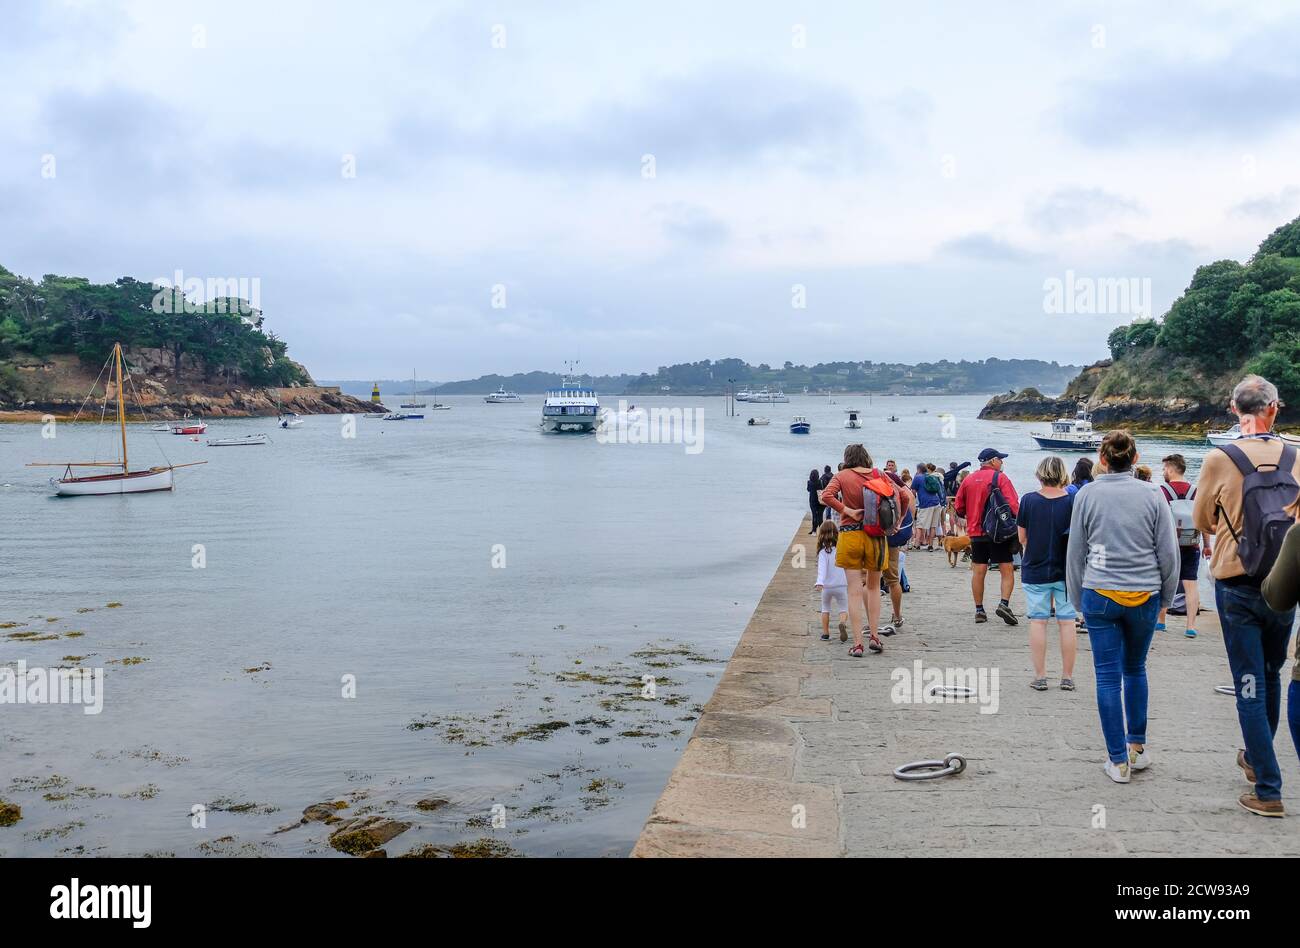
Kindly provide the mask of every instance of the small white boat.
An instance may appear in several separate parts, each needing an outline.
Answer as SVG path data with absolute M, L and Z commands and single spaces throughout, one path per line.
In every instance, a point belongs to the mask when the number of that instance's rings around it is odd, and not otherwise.
M 1206 440 L 1213 445 L 1218 446 L 1230 443 L 1240 439 L 1243 436 L 1239 424 L 1234 424 L 1231 428 L 1221 431 L 1212 431 L 1206 433 Z
M 862 423 L 859 417 L 859 409 L 844 409 L 848 416 L 844 423 L 844 427 L 850 429 L 858 429 L 862 428 Z
M 413 370 L 411 394 L 410 402 L 399 404 L 399 409 L 421 409 L 427 407 L 425 402 L 417 400 L 415 391 L 416 385 L 416 378 L 415 371 Z
M 291 412 L 278 417 L 278 427 L 282 429 L 289 429 L 301 427 L 304 423 L 303 419 L 299 417 L 296 413 Z
M 765 426 L 770 425 L 770 419 L 763 417 L 751 417 L 747 423 L 750 426 Z
M 269 440 L 267 434 L 255 434 L 236 438 L 214 439 L 210 439 L 206 441 L 207 446 L 215 447 L 226 446 L 244 446 L 265 445 Z
M 794 416 L 790 426 L 790 432 L 793 434 L 810 434 L 811 426 L 805 416 Z
M 424 416 L 420 413 L 398 411 L 388 413 L 383 416 L 382 420 L 389 421 L 423 420 Z
M 1102 435 L 1093 429 L 1090 415 L 1085 406 L 1081 404 L 1073 419 L 1059 418 L 1052 423 L 1050 432 L 1029 432 L 1041 449 L 1048 450 L 1075 451 L 1095 451 L 1101 446 Z
M 175 435 L 200 435 L 206 432 L 206 423 L 200 418 L 192 417 L 187 413 L 182 420 L 172 423 L 170 427 L 171 433 Z

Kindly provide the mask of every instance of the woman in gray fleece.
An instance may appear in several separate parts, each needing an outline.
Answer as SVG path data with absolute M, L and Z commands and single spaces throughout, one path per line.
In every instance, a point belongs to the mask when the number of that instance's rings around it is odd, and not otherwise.
M 1099 475 L 1075 495 L 1067 550 L 1066 579 L 1068 596 L 1077 611 L 1085 616 L 1093 654 L 1099 715 L 1108 753 L 1104 771 L 1115 782 L 1128 783 L 1131 771 L 1145 770 L 1152 760 L 1145 747 L 1148 697 L 1146 659 L 1160 609 L 1171 604 L 1178 585 L 1180 557 L 1171 509 L 1155 485 L 1133 477 L 1133 465 L 1138 455 L 1135 441 L 1127 431 L 1118 430 L 1104 437 L 1099 453 Z

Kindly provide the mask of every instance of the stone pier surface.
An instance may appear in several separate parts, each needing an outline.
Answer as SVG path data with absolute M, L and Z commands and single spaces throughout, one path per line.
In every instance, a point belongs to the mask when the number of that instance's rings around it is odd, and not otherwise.
M 766 589 L 714 693 L 632 852 L 633 856 L 1105 856 L 1300 855 L 1300 766 L 1287 729 L 1285 702 L 1276 742 L 1289 817 L 1269 820 L 1242 811 L 1236 798 L 1249 788 L 1234 761 L 1241 740 L 1233 698 L 1213 691 L 1231 680 L 1215 613 L 1201 612 L 1196 640 L 1184 637 L 1184 619 L 1170 616 L 1169 631 L 1158 632 L 1149 657 L 1150 703 L 1148 740 L 1154 763 L 1125 786 L 1112 783 L 1102 772 L 1105 751 L 1096 708 L 1092 657 L 1087 636 L 1080 636 L 1075 693 L 1059 691 L 1060 661 L 1055 622 L 1048 624 L 1048 692 L 1028 688 L 1033 676 L 1019 575 L 1012 603 L 1021 623 L 1011 628 L 991 613 L 988 624 L 974 624 L 967 563 L 951 568 L 943 551 L 910 553 L 905 564 L 912 591 L 904 597 L 904 627 L 884 640 L 884 654 L 851 658 L 832 623 L 832 642 L 820 641 L 814 546 L 806 517 Z M 894 673 L 912 675 L 917 660 L 925 670 L 971 669 L 997 675 L 996 712 L 983 714 L 979 703 L 897 703 Z M 907 783 L 891 776 L 895 766 L 942 756 L 957 751 L 969 760 L 964 774 Z M 996 575 L 989 576 L 985 601 L 990 609 L 997 601 Z M 1290 677 L 1290 661 L 1283 672 L 1284 692 Z

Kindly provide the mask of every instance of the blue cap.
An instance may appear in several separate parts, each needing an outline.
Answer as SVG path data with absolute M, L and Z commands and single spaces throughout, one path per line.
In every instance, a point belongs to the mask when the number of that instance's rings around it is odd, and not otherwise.
M 1010 455 L 998 451 L 992 448 L 984 448 L 978 456 L 979 463 L 986 463 L 995 458 L 1004 459 Z

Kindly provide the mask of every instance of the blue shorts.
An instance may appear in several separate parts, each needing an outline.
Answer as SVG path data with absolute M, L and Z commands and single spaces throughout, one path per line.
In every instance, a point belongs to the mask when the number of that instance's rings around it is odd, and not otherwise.
M 1052 583 L 1040 584 L 1022 584 L 1026 599 L 1028 618 L 1032 620 L 1048 620 L 1051 616 L 1053 598 L 1055 601 L 1055 613 L 1057 620 L 1076 620 L 1077 614 L 1068 598 L 1064 581 Z
M 1200 548 L 1195 546 L 1180 547 L 1180 581 L 1197 581 L 1201 554 Z

